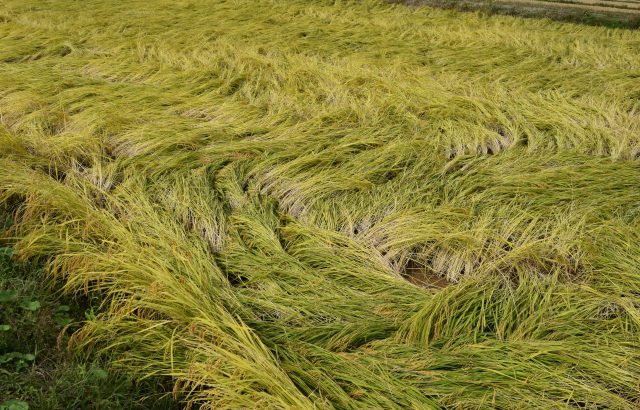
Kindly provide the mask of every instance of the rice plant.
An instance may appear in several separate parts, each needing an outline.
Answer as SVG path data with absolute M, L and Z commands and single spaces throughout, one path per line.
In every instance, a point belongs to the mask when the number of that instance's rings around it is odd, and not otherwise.
M 113 365 L 138 377 L 165 377 L 189 404 L 208 408 L 607 408 L 634 409 L 640 402 L 640 32 L 395 5 L 376 1 L 262 0 L 151 2 L 5 0 L 0 6 L 0 201 L 14 207 L 16 224 L 1 236 L 15 247 L 17 259 L 40 261 L 67 292 L 99 295 L 102 308 L 73 336 L 71 347 L 101 352 L 114 358 Z

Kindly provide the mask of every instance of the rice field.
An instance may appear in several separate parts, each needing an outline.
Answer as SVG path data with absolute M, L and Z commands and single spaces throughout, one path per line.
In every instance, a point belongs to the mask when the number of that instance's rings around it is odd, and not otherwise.
M 363 1 L 304 0 L 72 1 L 5 0 L 0 6 L 0 201 L 14 210 L 15 225 L 1 236 L 15 246 L 17 259 L 43 262 L 49 275 L 68 293 L 98 295 L 103 305 L 72 338 L 70 348 L 103 353 L 115 368 L 139 378 L 160 377 L 170 381 L 182 403 L 201 408 L 319 409 L 410 408 L 420 409 L 539 408 L 637 409 L 640 404 L 640 31 L 626 30 Z

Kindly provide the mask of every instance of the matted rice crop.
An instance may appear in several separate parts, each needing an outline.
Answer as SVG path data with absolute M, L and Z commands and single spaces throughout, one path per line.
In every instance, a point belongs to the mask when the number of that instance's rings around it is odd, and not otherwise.
M 18 259 L 41 261 L 67 292 L 100 294 L 102 307 L 73 338 L 73 347 L 108 353 L 116 367 L 141 377 L 161 376 L 173 382 L 183 401 L 209 408 L 355 409 L 360 408 L 639 408 L 640 398 L 640 32 L 359 1 L 60 1 L 4 0 L 0 6 L 0 200 L 14 207 L 16 225 L 2 236 L 14 240 Z

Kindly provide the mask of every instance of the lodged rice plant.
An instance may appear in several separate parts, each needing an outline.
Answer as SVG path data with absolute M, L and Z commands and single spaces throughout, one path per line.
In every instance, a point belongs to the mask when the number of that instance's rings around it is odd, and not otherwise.
M 100 294 L 103 307 L 73 338 L 73 346 L 108 353 L 117 367 L 141 377 L 159 376 L 171 379 L 185 403 L 203 408 L 320 409 L 399 408 L 590 408 L 633 409 L 640 406 L 640 32 L 392 5 L 374 1 L 293 0 L 165 1 L 150 2 L 5 0 L 0 6 L 0 201 L 14 206 L 16 224 L 2 236 L 15 242 L 18 258 L 39 260 L 66 291 Z

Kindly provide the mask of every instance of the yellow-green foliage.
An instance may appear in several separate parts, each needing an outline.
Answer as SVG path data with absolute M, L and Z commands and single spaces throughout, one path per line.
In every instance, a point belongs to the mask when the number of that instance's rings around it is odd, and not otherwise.
M 103 295 L 102 311 L 74 339 L 77 345 L 109 351 L 120 367 L 141 375 L 171 376 L 186 399 L 209 408 L 638 408 L 640 394 L 640 32 L 388 5 L 370 1 L 71 1 L 4 0 L 0 6 L 0 200 L 18 203 L 13 237 L 20 257 L 41 259 L 69 292 L 98 291 Z M 402 277 L 416 271 L 449 284 L 445 288 L 419 287 Z

